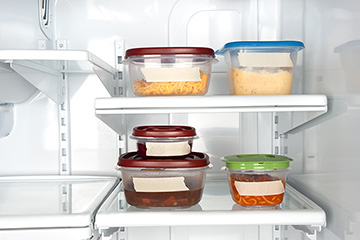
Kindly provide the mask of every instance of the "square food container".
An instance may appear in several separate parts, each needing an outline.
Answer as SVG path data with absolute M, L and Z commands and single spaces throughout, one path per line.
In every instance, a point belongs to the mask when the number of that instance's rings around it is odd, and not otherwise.
M 206 176 L 206 171 L 211 167 L 208 155 L 204 153 L 194 152 L 181 159 L 146 159 L 142 158 L 135 152 L 121 154 L 118 161 L 118 165 L 123 182 L 126 201 L 131 205 L 137 207 L 190 207 L 197 204 L 201 200 Z
M 296 63 L 298 52 L 304 48 L 304 43 L 297 41 L 240 41 L 238 42 L 231 42 L 226 44 L 220 49 L 216 51 L 216 54 L 224 56 L 227 67 L 227 74 L 229 89 L 231 95 L 286 95 L 291 94 L 294 70 Z
M 207 94 L 211 74 L 212 64 L 217 62 L 213 49 L 201 47 L 154 47 L 152 48 L 135 48 L 127 50 L 124 63 L 129 66 L 129 73 L 133 91 L 136 96 L 172 96 L 195 95 L 203 95 Z
M 282 203 L 285 190 L 287 173 L 289 170 L 289 163 L 293 160 L 285 156 L 265 154 L 248 154 L 246 155 L 234 155 L 222 157 L 222 161 L 226 162 L 226 167 L 224 168 L 227 172 L 230 191 L 233 200 L 238 204 L 244 206 L 275 206 Z
M 198 138 L 195 128 L 190 126 L 168 125 L 154 125 L 152 126 L 138 126 L 133 128 L 133 132 L 131 138 L 137 141 L 138 154 L 142 157 L 167 157 L 184 156 L 192 152 L 192 148 L 193 140 Z

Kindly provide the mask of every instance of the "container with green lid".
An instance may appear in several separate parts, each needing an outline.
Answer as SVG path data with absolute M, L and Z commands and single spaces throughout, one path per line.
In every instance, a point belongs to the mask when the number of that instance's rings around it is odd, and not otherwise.
M 274 206 L 278 205 L 282 202 L 286 184 L 286 175 L 289 169 L 289 166 L 292 159 L 285 156 L 268 154 L 246 154 L 242 155 L 233 155 L 222 157 L 221 160 L 225 162 L 226 167 L 223 169 L 227 171 L 230 190 L 233 200 L 237 203 L 243 206 Z

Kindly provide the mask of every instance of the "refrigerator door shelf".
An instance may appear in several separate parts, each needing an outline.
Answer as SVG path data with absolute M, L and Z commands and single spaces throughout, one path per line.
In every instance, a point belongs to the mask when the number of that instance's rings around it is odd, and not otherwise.
M 161 114 L 184 113 L 220 113 L 237 112 L 241 113 L 254 112 L 277 112 L 279 116 L 279 121 L 287 124 L 279 124 L 279 133 L 284 134 L 300 131 L 307 127 L 308 123 L 327 112 L 327 97 L 324 95 L 265 95 L 243 96 L 221 95 L 208 96 L 170 97 L 145 97 L 107 98 L 99 98 L 95 100 L 95 115 L 103 121 L 116 132 L 120 135 L 123 135 L 121 123 L 123 115 L 132 114 Z
M 325 212 L 314 203 L 289 185 L 287 185 L 286 192 L 283 203 L 279 207 L 259 209 L 254 209 L 242 207 L 234 202 L 230 197 L 227 181 L 221 180 L 211 180 L 206 183 L 202 200 L 196 205 L 189 208 L 177 209 L 147 208 L 149 209 L 138 208 L 128 205 L 126 201 L 121 183 L 112 193 L 99 210 L 96 217 L 96 227 L 105 232 L 109 229 L 120 227 L 159 226 L 198 226 L 223 225 L 294 225 L 298 230 L 301 226 L 305 226 L 300 229 L 307 229 L 307 234 L 312 235 L 321 230 L 326 224 Z
M 60 83 L 63 74 L 82 73 L 96 73 L 108 91 L 111 96 L 114 96 L 114 80 L 117 74 L 117 70 L 93 54 L 87 51 L 69 50 L 0 50 L 0 64 L 4 65 L 4 67 L 0 69 L 0 74 L 5 71 L 15 73 L 19 75 L 45 94 L 56 103 L 62 103 L 58 96 Z M 17 88 L 12 86 L 10 81 L 6 82 L 3 81 L 0 88 L 5 88 L 15 92 Z M 3 102 L 8 102 L 7 99 L 0 99 Z
M 89 176 L 21 176 L 17 177 L 0 177 L 0 190 L 1 194 L 0 209 L 0 239 L 6 239 L 10 232 L 16 232 L 16 234 L 25 234 L 26 238 L 30 236 L 42 236 L 48 232 L 53 237 L 59 236 L 83 234 L 83 239 L 90 238 L 93 227 L 94 215 L 101 204 L 115 187 L 119 184 L 119 179 L 115 177 Z M 49 230 L 53 230 L 59 233 L 58 235 Z M 71 229 L 68 232 L 64 229 Z

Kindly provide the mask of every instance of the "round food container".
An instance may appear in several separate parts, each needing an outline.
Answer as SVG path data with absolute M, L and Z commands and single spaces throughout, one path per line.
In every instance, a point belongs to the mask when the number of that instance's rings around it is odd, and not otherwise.
M 217 62 L 213 49 L 201 47 L 155 47 L 151 48 L 135 48 L 127 50 L 124 63 L 129 66 L 130 80 L 132 84 L 133 91 L 136 96 L 172 96 L 195 95 L 204 95 L 207 93 L 210 79 L 212 64 Z
M 126 201 L 131 205 L 137 207 L 189 207 L 195 205 L 201 200 L 206 176 L 206 170 L 211 167 L 208 155 L 204 153 L 193 152 L 182 159 L 146 159 L 141 157 L 135 152 L 130 152 L 120 156 L 118 162 L 118 166 L 122 176 Z
M 184 156 L 192 152 L 192 148 L 193 140 L 198 138 L 196 134 L 195 128 L 188 126 L 166 125 L 160 125 L 158 126 L 138 126 L 133 128 L 133 132 L 131 138 L 137 141 L 138 152 L 140 156 L 145 157 L 167 157 Z
M 221 160 L 226 163 L 226 168 L 224 168 L 227 172 L 230 191 L 233 200 L 237 203 L 243 206 L 274 206 L 282 203 L 286 184 L 286 176 L 289 169 L 289 163 L 293 160 L 285 156 L 266 154 L 246 154 L 244 155 L 234 155 L 222 157 Z
M 219 55 L 224 55 L 227 66 L 227 75 L 230 93 L 232 95 L 286 95 L 291 94 L 293 78 L 298 52 L 304 48 L 304 43 L 297 41 L 241 41 L 237 42 L 231 42 L 224 45 L 224 47 L 215 52 Z

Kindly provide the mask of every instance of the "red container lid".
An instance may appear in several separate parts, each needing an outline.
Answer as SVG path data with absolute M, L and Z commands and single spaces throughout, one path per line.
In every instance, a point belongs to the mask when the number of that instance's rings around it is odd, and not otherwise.
M 160 126 L 140 126 L 133 128 L 133 136 L 138 137 L 142 137 L 163 138 L 175 138 L 188 137 L 192 137 L 196 136 L 196 133 L 195 128 L 188 126 L 163 125 L 158 125 Z
M 126 51 L 125 58 L 126 59 L 131 56 L 155 55 L 208 55 L 214 58 L 215 58 L 214 50 L 210 48 L 202 47 L 154 47 L 150 48 L 137 48 L 129 49 Z
M 120 155 L 118 162 L 118 166 L 122 167 L 137 168 L 194 168 L 205 167 L 210 164 L 209 157 L 207 154 L 198 152 L 193 152 L 181 158 L 168 158 L 164 159 L 148 158 L 144 158 L 139 156 L 137 152 L 130 152 Z

